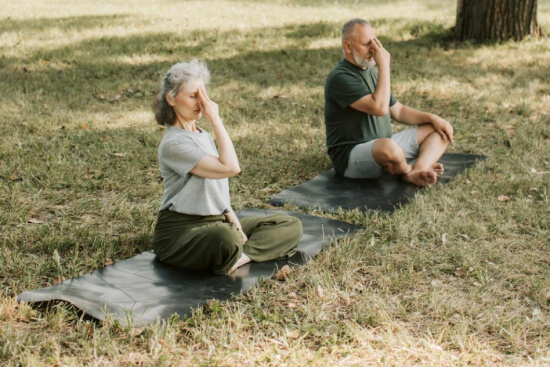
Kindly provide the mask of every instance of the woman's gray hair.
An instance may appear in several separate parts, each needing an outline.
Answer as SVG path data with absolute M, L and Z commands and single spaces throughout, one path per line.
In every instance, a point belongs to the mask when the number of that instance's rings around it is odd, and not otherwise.
M 173 125 L 176 121 L 176 114 L 172 106 L 166 101 L 166 92 L 171 98 L 175 98 L 180 91 L 185 91 L 192 82 L 201 81 L 206 85 L 210 82 L 210 72 L 207 67 L 206 63 L 202 62 L 197 59 L 194 59 L 189 62 L 183 62 L 172 65 L 161 82 L 160 90 L 153 104 L 153 109 L 157 123 L 161 125 Z
M 371 26 L 371 23 L 367 21 L 360 18 L 354 18 L 345 23 L 341 28 L 340 33 L 342 42 L 345 40 L 349 39 L 350 34 L 354 31 L 355 27 L 356 24 L 360 24 L 364 26 Z

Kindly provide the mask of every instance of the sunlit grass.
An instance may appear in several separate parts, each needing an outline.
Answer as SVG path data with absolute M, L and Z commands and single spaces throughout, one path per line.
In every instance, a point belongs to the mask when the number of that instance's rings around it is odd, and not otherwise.
M 358 1 L 306 0 L 114 2 L 22 0 L 0 6 L 0 229 L 0 362 L 9 365 L 323 365 L 542 365 L 550 363 L 549 347 L 550 239 L 550 106 L 550 44 L 547 38 L 496 44 L 456 44 L 450 39 L 457 5 L 451 0 Z M 456 142 L 451 151 L 485 154 L 490 159 L 446 184 L 426 190 L 412 202 L 392 215 L 337 210 L 326 214 L 313 209 L 307 213 L 365 225 L 367 229 L 324 250 L 314 261 L 294 270 L 288 282 L 269 281 L 232 301 L 197 309 L 190 318 L 164 321 L 141 330 L 123 327 L 113 320 L 94 324 L 66 305 L 37 310 L 15 303 L 16 294 L 87 273 L 103 266 L 107 258 L 118 261 L 151 248 L 151 236 L 162 191 L 156 153 L 164 130 L 155 125 L 150 107 L 161 76 L 172 63 L 197 57 L 207 61 L 212 71 L 211 96 L 218 104 L 238 151 L 243 172 L 230 181 L 233 207 L 267 207 L 271 195 L 311 178 L 330 167 L 324 144 L 323 87 L 326 75 L 339 59 L 339 25 L 357 15 L 371 20 L 392 56 L 392 88 L 400 102 L 442 115 L 455 125 Z M 539 22 L 545 31 L 550 30 L 550 1 L 539 1 Z M 61 269 L 52 256 L 56 250 L 61 257 Z M 499 194 L 511 200 L 498 201 Z

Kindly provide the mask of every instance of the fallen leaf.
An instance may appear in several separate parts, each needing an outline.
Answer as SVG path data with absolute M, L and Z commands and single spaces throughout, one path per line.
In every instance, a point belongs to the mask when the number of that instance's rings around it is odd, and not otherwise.
M 45 223 L 41 220 L 36 218 L 32 218 L 28 220 L 27 223 L 36 224 L 40 224 Z
M 92 324 L 89 324 L 87 323 L 82 325 L 85 330 L 86 330 L 87 334 L 92 334 L 94 329 Z
M 123 157 L 127 154 L 125 153 L 115 153 L 113 154 L 117 157 Z
M 462 276 L 466 273 L 465 272 L 462 268 L 457 268 L 454 272 L 455 275 L 458 276 Z
M 66 280 L 65 279 L 65 278 L 58 276 L 54 278 L 53 283 L 54 284 L 58 284 Z
M 21 174 L 17 173 L 12 173 L 10 176 L 10 180 L 13 181 L 22 181 L 22 177 Z
M 286 332 L 286 336 L 291 339 L 298 339 L 300 335 L 299 330 L 289 330 Z
M 287 279 L 291 271 L 290 267 L 288 265 L 284 265 L 279 271 L 277 275 L 277 279 L 280 281 L 283 281 Z
M 510 200 L 510 197 L 503 195 L 499 195 L 497 199 L 500 202 L 506 202 Z
M 113 260 L 109 258 L 106 258 L 105 262 L 105 266 L 108 266 L 113 264 Z
M 213 305 L 217 303 L 217 300 L 215 299 L 210 299 L 206 301 L 206 305 L 211 308 Z
M 296 304 L 291 302 L 288 303 L 288 308 L 289 308 L 291 309 L 296 307 Z
M 292 299 L 296 299 L 298 298 L 296 293 L 294 292 L 290 292 L 287 296 L 287 298 Z
M 351 304 L 351 299 L 348 293 L 347 292 L 343 292 L 342 291 L 341 296 L 346 306 L 350 306 Z
M 319 285 L 318 284 L 315 290 L 316 290 L 316 294 L 320 299 L 324 298 L 324 292 L 321 286 Z
M 143 335 L 145 333 L 146 329 L 146 327 L 140 327 L 136 328 L 132 328 L 130 332 L 130 335 L 134 336 L 134 337 Z
M 81 126 L 83 130 L 88 130 L 89 128 L 88 124 L 84 123 L 81 125 Z
M 533 187 L 528 190 L 531 192 L 538 191 L 538 188 L 534 187 Z
M 121 95 L 120 94 L 116 94 L 116 95 L 107 99 L 108 102 L 115 102 L 121 99 Z

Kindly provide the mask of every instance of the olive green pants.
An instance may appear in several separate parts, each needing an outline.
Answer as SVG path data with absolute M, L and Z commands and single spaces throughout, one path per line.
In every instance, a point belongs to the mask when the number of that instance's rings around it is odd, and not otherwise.
M 234 224 L 226 222 L 224 215 L 208 216 L 185 215 L 167 210 L 159 211 L 153 241 L 154 252 L 160 261 L 182 268 L 194 270 L 211 270 L 217 274 L 225 275 L 239 259 L 243 252 L 253 261 L 260 262 L 293 256 L 302 234 L 302 227 L 301 222 L 298 218 L 281 214 L 258 217 L 247 217 L 240 220 L 243 231 L 249 239 L 245 244 L 243 237 Z

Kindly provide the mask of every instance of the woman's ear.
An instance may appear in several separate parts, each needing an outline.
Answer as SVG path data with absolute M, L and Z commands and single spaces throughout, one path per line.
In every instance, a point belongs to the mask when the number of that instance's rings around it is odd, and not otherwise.
M 170 106 L 174 106 L 175 105 L 175 101 L 174 100 L 171 96 L 169 92 L 166 92 L 165 94 L 165 98 L 167 102 Z

